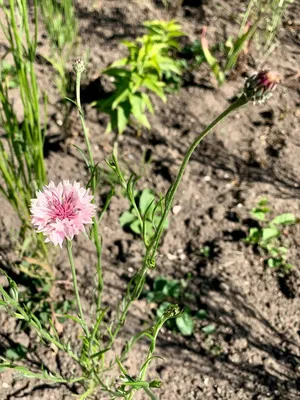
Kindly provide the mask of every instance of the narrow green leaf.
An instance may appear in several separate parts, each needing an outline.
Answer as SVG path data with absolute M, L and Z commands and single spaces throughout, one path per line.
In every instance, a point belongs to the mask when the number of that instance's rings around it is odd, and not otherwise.
M 117 121 L 118 131 L 121 135 L 129 123 L 129 118 L 128 118 L 124 109 L 121 104 L 117 109 Z

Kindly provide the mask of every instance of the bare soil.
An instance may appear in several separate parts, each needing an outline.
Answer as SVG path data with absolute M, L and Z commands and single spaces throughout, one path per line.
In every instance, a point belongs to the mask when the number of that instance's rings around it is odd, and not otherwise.
M 202 331 L 200 322 L 191 338 L 185 338 L 165 328 L 159 336 L 157 352 L 163 359 L 154 360 L 149 377 L 162 379 L 163 385 L 156 395 L 163 400 L 191 399 L 262 400 L 295 400 L 300 398 L 300 342 L 299 255 L 300 229 L 298 225 L 290 229 L 292 273 L 284 277 L 265 267 L 261 256 L 243 242 L 251 224 L 249 211 L 261 197 L 267 197 L 274 208 L 274 215 L 286 211 L 299 215 L 300 182 L 299 177 L 300 143 L 298 135 L 300 94 L 299 77 L 299 2 L 291 5 L 279 35 L 280 44 L 268 58 L 267 65 L 282 75 L 282 84 L 270 101 L 260 106 L 251 104 L 232 115 L 211 133 L 193 155 L 174 203 L 177 213 L 170 218 L 170 225 L 164 237 L 155 271 L 151 271 L 149 281 L 159 275 L 177 279 L 184 278 L 189 271 L 194 275 L 189 290 L 196 294 L 197 306 L 208 311 L 208 323 L 215 324 L 216 332 L 208 337 Z M 169 95 L 167 105 L 154 99 L 156 114 L 150 118 L 152 129 L 138 138 L 134 130 L 129 129 L 120 140 L 120 152 L 123 168 L 143 175 L 138 188 L 150 187 L 157 193 L 165 193 L 174 178 L 186 150 L 198 133 L 229 104 L 243 84 L 245 75 L 262 66 L 254 45 L 250 56 L 241 71 L 219 88 L 205 65 L 194 71 L 179 92 Z M 88 104 L 107 89 L 104 79 L 98 79 L 100 70 L 126 52 L 119 41 L 134 38 L 143 32 L 142 22 L 149 19 L 161 19 L 168 16 L 163 8 L 150 2 L 104 0 L 100 2 L 79 2 L 77 9 L 79 19 L 82 51 L 90 50 L 87 72 L 82 93 L 88 126 L 96 159 L 103 167 L 112 150 L 113 136 L 104 134 L 106 118 L 98 113 Z M 41 89 L 48 92 L 50 117 L 48 133 L 51 146 L 46 150 L 49 180 L 71 179 L 86 183 L 87 175 L 81 156 L 71 144 L 85 147 L 76 110 L 72 111 L 67 129 L 61 127 L 62 111 L 53 82 L 54 73 L 48 65 L 38 62 L 37 67 Z M 125 289 L 127 280 L 140 265 L 142 257 L 141 246 L 135 237 L 121 228 L 118 221 L 120 214 L 128 208 L 126 200 L 120 194 L 113 199 L 101 227 L 104 244 L 103 264 L 105 284 L 104 302 L 114 309 Z M 209 42 L 221 41 L 238 29 L 237 18 L 245 6 L 243 2 L 221 0 L 217 2 L 185 2 L 177 17 L 191 42 L 199 37 L 202 25 L 209 25 Z M 15 378 L 11 371 L 0 374 L 0 400 L 72 399 L 76 389 Z M 93 246 L 79 236 L 74 247 L 84 309 L 88 312 L 92 304 L 95 256 Z M 33 332 L 18 332 L 16 323 L 2 312 L 0 316 L 0 354 L 17 342 L 34 350 Z M 134 304 L 117 346 L 121 347 L 130 334 L 142 330 L 153 318 L 152 306 L 142 299 Z M 3 266 L 14 256 L 10 234 L 17 220 L 9 206 L 3 203 L 0 212 L 1 233 L 0 242 Z M 73 367 L 67 359 L 40 345 L 36 354 L 29 350 L 27 362 L 32 365 L 42 362 L 51 370 L 66 373 Z M 71 276 L 64 250 L 57 253 L 55 265 L 57 280 L 68 281 Z M 133 373 L 142 362 L 146 343 L 141 343 L 131 354 L 126 364 Z M 101 209 L 109 188 L 103 172 L 98 202 Z M 73 298 L 68 285 L 56 285 L 54 296 Z M 62 334 L 76 342 L 78 333 L 67 323 Z M 208 261 L 201 256 L 200 248 L 206 245 L 214 249 Z M 42 33 L 39 51 L 42 55 L 48 45 L 46 36 Z M 151 162 L 145 165 L 143 159 L 144 153 L 151 154 Z

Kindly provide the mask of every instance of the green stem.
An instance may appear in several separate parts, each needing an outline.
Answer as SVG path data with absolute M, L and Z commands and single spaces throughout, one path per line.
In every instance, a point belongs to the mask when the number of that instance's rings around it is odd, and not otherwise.
M 82 128 L 84 133 L 85 141 L 87 148 L 89 158 L 89 162 L 92 175 L 91 180 L 91 185 L 92 193 L 94 197 L 93 202 L 95 202 L 96 188 L 97 181 L 95 171 L 95 164 L 91 148 L 88 131 L 85 123 L 83 111 L 81 107 L 80 90 L 81 72 L 76 72 L 76 100 L 81 122 Z M 100 240 L 99 231 L 99 227 L 97 217 L 93 217 L 93 234 L 95 246 L 96 247 L 97 259 L 96 267 L 98 279 L 97 296 L 97 308 L 96 313 L 98 314 L 101 310 L 101 303 L 103 287 L 103 278 L 101 256 L 102 258 L 102 245 Z
M 233 111 L 242 106 L 246 104 L 248 100 L 244 94 L 232 104 L 223 112 L 210 124 L 201 132 L 191 145 L 188 150 L 184 158 L 174 183 L 170 186 L 165 198 L 165 208 L 159 224 L 157 228 L 156 233 L 149 247 L 151 250 L 150 254 L 150 258 L 154 259 L 158 248 L 160 239 L 162 235 L 165 223 L 172 206 L 175 194 L 176 194 L 177 190 L 185 171 L 187 165 L 193 153 L 200 143 L 213 128 Z
M 129 309 L 133 301 L 139 297 L 147 271 L 149 267 L 149 263 L 153 264 L 161 236 L 162 236 L 164 225 L 172 206 L 173 200 L 184 173 L 187 165 L 193 153 L 199 144 L 214 127 L 234 110 L 246 104 L 248 100 L 245 95 L 242 95 L 211 123 L 204 130 L 193 142 L 187 152 L 182 163 L 174 183 L 170 187 L 165 198 L 165 209 L 158 226 L 154 237 L 151 243 L 147 248 L 146 253 L 144 257 L 143 264 L 140 270 L 136 275 L 136 279 L 131 282 L 135 285 L 134 293 L 128 292 L 124 300 L 123 309 L 115 329 L 112 334 L 108 347 L 111 347 L 115 340 L 115 339 L 124 323 Z M 118 166 L 116 155 L 114 152 L 114 160 L 117 174 L 121 184 L 126 189 L 126 182 Z
M 131 293 L 128 289 L 127 295 L 125 297 L 124 302 L 123 309 L 119 318 L 115 329 L 112 334 L 108 347 L 112 346 L 120 330 L 124 324 L 126 319 L 127 314 L 131 305 L 134 300 L 138 299 L 142 291 L 143 285 L 148 268 L 149 251 L 147 250 L 143 261 L 143 265 L 132 280 L 132 282 L 135 286 L 133 291 Z M 129 288 L 130 290 L 130 285 Z
M 73 283 L 76 301 L 78 310 L 78 314 L 80 318 L 81 322 L 81 325 L 87 337 L 88 335 L 89 337 L 89 332 L 84 316 L 81 303 L 80 295 L 79 295 L 77 279 L 75 265 L 72 250 L 72 242 L 71 240 L 67 240 L 67 248 L 69 260 L 71 268 Z

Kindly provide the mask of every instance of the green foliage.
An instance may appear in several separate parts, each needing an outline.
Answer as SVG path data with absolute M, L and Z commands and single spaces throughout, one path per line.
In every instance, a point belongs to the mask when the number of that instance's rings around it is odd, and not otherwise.
M 186 303 L 190 302 L 195 300 L 194 296 L 188 293 L 187 289 L 189 280 L 192 279 L 192 275 L 188 275 L 187 279 L 178 281 L 179 280 L 168 279 L 161 276 L 157 277 L 154 281 L 152 290 L 145 293 L 148 302 L 157 303 L 158 307 L 156 310 L 156 315 L 159 319 L 168 307 L 173 303 L 178 303 L 182 309 L 181 313 L 173 319 L 168 321 L 166 324 L 171 330 L 179 331 L 184 336 L 190 336 L 193 334 L 195 326 L 195 318 L 202 320 L 207 320 L 207 312 L 204 310 L 199 310 L 194 313 Z M 213 332 L 208 332 L 208 325 L 202 328 L 202 332 L 208 334 Z
M 192 65 L 193 69 L 199 66 L 204 62 L 205 62 L 205 58 L 201 42 L 197 39 L 191 43 L 186 45 L 182 50 L 183 56 L 190 60 L 191 60 Z
M 41 126 L 40 117 L 40 98 L 38 90 L 34 66 L 37 44 L 37 6 L 34 7 L 34 23 L 35 33 L 31 36 L 29 28 L 30 21 L 26 0 L 19 1 L 11 0 L 9 7 L 1 6 L 5 16 L 0 22 L 1 27 L 8 44 L 8 52 L 12 57 L 11 64 L 2 59 L 0 66 L 0 122 L 5 134 L 0 140 L 0 171 L 1 177 L 0 190 L 3 196 L 11 203 L 18 215 L 22 224 L 20 235 L 21 240 L 25 242 L 25 231 L 27 235 L 26 251 L 29 255 L 38 246 L 45 255 L 46 251 L 40 236 L 35 234 L 31 229 L 29 212 L 30 200 L 35 194 L 36 190 L 42 187 L 46 181 L 46 175 L 43 150 L 45 133 Z M 22 103 L 23 121 L 20 121 L 10 98 L 10 88 L 17 86 Z
M 204 247 L 200 248 L 200 253 L 206 258 L 210 258 L 211 256 L 212 250 L 210 246 L 206 245 L 207 246 L 202 246 Z
M 18 74 L 15 66 L 9 62 L 4 59 L 0 61 L 1 81 L 4 81 L 4 86 L 10 89 L 18 87 L 19 83 Z
M 138 207 L 139 212 L 143 220 L 143 224 L 142 224 L 134 207 L 132 206 L 129 211 L 125 211 L 120 217 L 119 222 L 122 227 L 128 227 L 134 234 L 142 235 L 144 230 L 144 234 L 145 238 L 149 241 L 153 236 L 156 228 L 161 218 L 161 211 L 160 204 L 155 201 L 155 196 L 153 192 L 148 189 L 144 189 L 144 190 L 135 194 L 135 200 Z M 163 227 L 166 229 L 168 225 L 168 220 Z
M 196 48 L 199 54 L 200 60 L 204 59 L 210 67 L 219 85 L 222 85 L 225 81 L 227 75 L 232 71 L 236 64 L 239 56 L 244 51 L 248 44 L 256 29 L 256 25 L 250 26 L 252 27 L 247 27 L 245 31 L 242 35 L 235 38 L 229 37 L 223 45 L 218 48 L 223 50 L 222 53 L 223 53 L 219 61 L 213 54 L 218 47 L 215 47 L 213 51 L 210 50 L 206 36 L 207 27 L 204 26 L 201 39 L 201 52 L 199 48 Z
M 128 56 L 115 62 L 102 73 L 112 77 L 115 89 L 107 99 L 95 102 L 94 105 L 101 111 L 108 114 L 110 118 L 107 128 L 107 132 L 116 131 L 121 135 L 128 125 L 133 123 L 137 124 L 138 128 L 144 127 L 150 130 L 150 125 L 146 113 L 148 111 L 153 114 L 154 110 L 149 94 L 152 93 L 159 97 L 162 101 L 166 102 L 167 98 L 165 93 L 166 85 L 164 81 L 164 77 L 170 80 L 170 76 L 181 76 L 181 66 L 171 55 L 172 51 L 180 49 L 177 39 L 184 34 L 181 30 L 179 24 L 174 21 L 149 21 L 143 23 L 148 33 L 132 42 L 126 41 L 122 43 L 127 47 L 129 53 Z
M 251 215 L 260 222 L 260 226 L 250 228 L 249 233 L 245 241 L 250 244 L 257 246 L 263 250 L 267 258 L 267 265 L 284 273 L 287 273 L 293 266 L 288 261 L 288 249 L 284 244 L 284 236 L 283 231 L 284 227 L 298 223 L 297 217 L 291 213 L 284 213 L 279 215 L 272 219 L 268 218 L 268 215 L 271 211 L 266 198 L 262 198 L 258 203 L 256 207 L 251 210 Z
M 254 38 L 263 56 L 268 55 L 276 43 L 276 36 L 285 12 L 287 8 L 294 0 L 249 0 L 246 12 L 244 14 L 239 33 L 239 37 L 241 37 L 247 25 L 256 23 L 257 27 Z
M 63 98 L 66 97 L 71 90 L 72 83 L 69 78 L 67 71 L 67 63 L 74 54 L 74 49 L 76 42 L 78 30 L 78 25 L 75 13 L 74 0 L 40 0 L 39 5 L 41 9 L 44 24 L 50 40 L 50 54 L 46 56 L 47 61 L 50 62 L 57 73 L 56 82 L 57 87 Z

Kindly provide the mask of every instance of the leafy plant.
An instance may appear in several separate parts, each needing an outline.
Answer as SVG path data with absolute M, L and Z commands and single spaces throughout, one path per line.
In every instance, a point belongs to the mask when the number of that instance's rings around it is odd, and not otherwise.
M 136 202 L 136 185 L 138 178 L 132 175 L 128 180 L 121 170 L 118 160 L 118 148 L 116 142 L 112 155 L 107 164 L 115 174 L 118 182 L 130 204 L 134 209 L 142 227 L 141 242 L 144 250 L 141 264 L 131 278 L 123 297 L 112 316 L 102 301 L 104 285 L 102 270 L 102 243 L 99 226 L 102 221 L 102 217 L 114 192 L 112 191 L 99 215 L 95 202 L 98 197 L 96 190 L 97 177 L 95 172 L 97 165 L 94 160 L 80 99 L 80 82 L 84 64 L 80 58 L 73 63 L 76 74 L 76 104 L 84 135 L 86 147 L 86 151 L 80 150 L 90 176 L 85 188 L 76 182 L 64 181 L 57 184 L 51 183 L 36 194 L 31 210 L 32 222 L 52 244 L 63 246 L 67 253 L 74 294 L 76 313 L 69 315 L 63 313 L 61 317 L 68 318 L 78 333 L 74 344 L 65 341 L 58 331 L 53 319 L 49 322 L 50 328 L 20 301 L 20 293 L 15 281 L 1 270 L 5 284 L 0 286 L 0 307 L 17 320 L 23 322 L 35 332 L 41 345 L 45 344 L 49 345 L 69 359 L 71 367 L 65 377 L 60 371 L 52 372 L 38 365 L 19 363 L 0 355 L 0 372 L 10 369 L 28 379 L 39 379 L 58 384 L 69 384 L 77 382 L 81 400 L 95 397 L 133 399 L 138 391 L 152 399 L 156 398 L 154 391 L 162 385 L 160 381 L 147 378 L 148 367 L 155 358 L 157 337 L 163 325 L 180 314 L 180 307 L 172 303 L 150 327 L 133 335 L 125 344 L 120 354 L 116 352 L 115 345 L 133 302 L 139 299 L 144 287 L 148 271 L 155 269 L 159 248 L 166 222 L 174 204 L 174 199 L 191 156 L 205 136 L 222 120 L 232 112 L 253 100 L 265 98 L 274 87 L 277 77 L 264 71 L 247 81 L 243 92 L 238 99 L 212 121 L 193 141 L 185 154 L 173 183 L 169 187 L 165 195 L 156 205 L 161 208 L 161 216 L 150 240 L 145 236 L 147 209 L 143 216 Z M 73 250 L 77 242 L 72 238 L 82 232 L 94 244 L 96 253 L 95 266 L 96 281 L 94 303 L 89 305 L 86 314 L 82 305 Z M 141 339 L 147 339 L 149 343 L 148 350 L 137 372 L 133 376 L 124 364 L 132 348 Z M 180 322 L 176 326 L 187 334 L 192 330 L 189 314 L 185 313 Z M 202 328 L 209 335 L 213 330 L 212 324 Z M 167 290 L 177 296 L 175 283 Z M 198 317 L 203 318 L 205 314 L 199 311 Z M 189 291 L 185 290 L 183 295 L 186 299 Z M 90 187 L 91 195 L 87 193 L 86 187 Z M 91 280 L 91 291 L 95 280 Z
M 270 268 L 274 268 L 286 273 L 293 267 L 288 261 L 288 249 L 285 245 L 283 231 L 284 227 L 297 223 L 298 221 L 297 217 L 291 213 L 287 213 L 281 214 L 272 219 L 268 219 L 267 217 L 271 210 L 268 204 L 268 200 L 263 197 L 258 203 L 256 207 L 251 210 L 251 215 L 260 222 L 260 226 L 250 228 L 249 233 L 245 241 L 250 244 L 257 246 L 263 250 L 267 257 L 267 264 Z
M 209 48 L 208 42 L 206 37 L 207 27 L 204 27 L 201 38 L 201 44 L 203 55 L 204 60 L 208 63 L 214 75 L 217 80 L 219 85 L 222 85 L 225 81 L 226 77 L 235 66 L 240 55 L 244 51 L 248 44 L 256 29 L 255 23 L 253 26 L 244 28 L 246 29 L 242 36 L 234 38 L 230 36 L 226 41 L 222 47 L 223 49 L 222 61 L 219 61 L 212 53 Z
M 127 227 L 133 232 L 139 235 L 143 235 L 143 228 L 145 237 L 149 241 L 153 236 L 155 231 L 155 227 L 157 227 L 161 218 L 161 212 L 160 203 L 155 202 L 155 196 L 153 192 L 147 188 L 142 191 L 135 194 L 135 201 L 137 205 L 139 213 L 138 213 L 133 205 L 130 210 L 123 213 L 120 217 L 119 222 L 122 227 Z M 168 221 L 166 221 L 164 228 L 167 228 L 168 225 Z M 144 224 L 140 220 L 139 215 L 143 218 Z
M 167 308 L 173 303 L 179 304 L 182 310 L 180 314 L 173 319 L 167 321 L 166 325 L 172 330 L 179 331 L 184 336 L 190 336 L 194 333 L 195 323 L 194 321 L 196 317 L 200 320 L 207 320 L 207 314 L 206 310 L 201 309 L 197 311 L 192 311 L 190 307 L 187 304 L 195 301 L 195 296 L 188 293 L 188 286 L 189 282 L 192 278 L 192 274 L 189 274 L 186 279 L 176 280 L 167 278 L 160 276 L 154 280 L 152 290 L 145 293 L 147 301 L 158 304 L 156 311 L 157 318 L 160 318 Z M 202 329 L 203 333 L 210 334 L 214 332 L 213 325 L 206 325 Z
M 148 111 L 153 114 L 154 110 L 149 94 L 153 93 L 166 102 L 167 98 L 165 92 L 166 85 L 163 79 L 175 75 L 181 76 L 181 68 L 179 62 L 172 57 L 172 51 L 179 49 L 179 45 L 177 39 L 183 35 L 179 24 L 174 21 L 150 21 L 143 23 L 148 33 L 132 42 L 126 41 L 122 43 L 128 48 L 129 56 L 115 62 L 109 67 L 102 72 L 112 78 L 116 88 L 107 99 L 97 101 L 93 104 L 101 111 L 108 114 L 110 118 L 106 132 L 116 131 L 121 135 L 129 124 L 137 124 L 139 131 L 143 126 L 150 130 L 150 125 L 146 113 Z
M 182 55 L 186 58 L 191 61 L 193 69 L 201 65 L 205 60 L 205 58 L 201 42 L 197 39 L 191 43 L 187 44 L 182 50 Z

